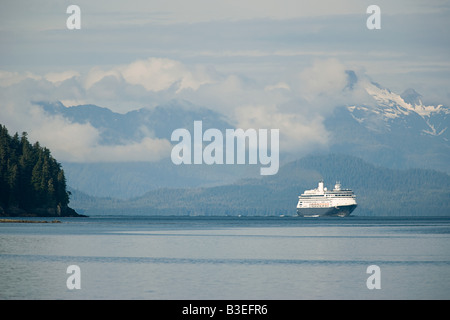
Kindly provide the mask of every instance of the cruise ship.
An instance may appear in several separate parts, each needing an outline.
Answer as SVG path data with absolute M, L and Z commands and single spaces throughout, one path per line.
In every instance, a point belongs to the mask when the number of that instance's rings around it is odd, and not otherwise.
M 341 189 L 341 186 L 339 182 L 336 183 L 334 188 L 332 191 L 328 191 L 326 187 L 324 187 L 324 182 L 320 181 L 317 188 L 310 190 L 305 190 L 304 193 L 299 196 L 299 200 L 297 206 L 297 214 L 300 216 L 309 217 L 332 216 L 337 216 L 344 217 L 350 215 L 354 210 L 357 207 L 356 198 L 352 190 L 348 189 Z

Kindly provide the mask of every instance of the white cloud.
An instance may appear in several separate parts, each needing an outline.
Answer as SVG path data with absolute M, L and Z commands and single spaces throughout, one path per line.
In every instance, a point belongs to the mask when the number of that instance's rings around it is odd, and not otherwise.
M 122 80 L 131 85 L 139 85 L 143 87 L 148 91 L 157 92 L 167 90 L 172 86 L 176 86 L 178 92 L 187 89 L 197 90 L 201 85 L 214 82 L 211 71 L 204 67 L 200 66 L 189 68 L 181 62 L 175 60 L 164 58 L 156 58 L 152 57 L 145 60 L 138 60 L 126 65 L 119 66 L 105 71 L 97 67 L 92 68 L 87 75 L 85 79 L 85 88 L 89 89 L 95 84 L 99 82 L 106 77 L 111 76 L 118 80 Z
M 85 124 L 73 123 L 59 116 L 50 116 L 42 114 L 42 111 L 35 109 L 32 112 L 35 122 L 34 126 L 29 133 L 31 138 L 38 138 L 40 144 L 50 149 L 55 157 L 58 161 L 75 162 L 116 162 L 133 161 L 154 162 L 170 156 L 171 145 L 169 140 L 146 137 L 138 142 L 130 142 L 126 144 L 108 145 L 104 145 L 100 144 L 100 132 L 89 123 Z
M 290 86 L 285 82 L 279 82 L 277 83 L 272 85 L 268 85 L 263 89 L 266 91 L 270 91 L 280 89 L 291 90 Z
M 134 142 L 124 145 L 117 145 L 111 146 L 99 145 L 92 149 L 90 151 L 86 158 L 81 160 L 83 162 L 107 162 L 138 161 L 153 162 L 169 157 L 172 147 L 171 143 L 167 140 L 163 139 L 158 139 L 146 137 L 139 142 Z
M 82 105 L 89 104 L 85 101 L 87 100 L 70 99 L 62 99 L 60 100 L 59 100 L 64 106 L 68 107 Z
M 39 80 L 43 77 L 34 74 L 30 72 L 21 73 L 19 72 L 13 72 L 2 70 L 0 70 L 0 86 L 5 87 L 6 87 L 19 83 L 26 79 L 30 79 Z
M 135 161 L 152 162 L 160 160 L 170 155 L 171 145 L 169 141 L 164 139 L 155 139 L 147 137 L 138 142 L 129 142 L 128 144 L 112 145 L 103 145 L 99 143 L 100 139 L 100 135 L 97 129 L 88 124 L 71 123 L 60 117 L 50 117 L 42 119 L 46 123 L 34 128 L 30 132 L 30 137 L 39 137 L 40 144 L 49 148 L 58 161 L 75 162 L 129 162 Z
M 323 124 L 323 118 L 318 114 L 313 115 L 309 114 L 302 114 L 300 105 L 296 112 L 282 112 L 277 106 L 271 105 L 247 105 L 236 110 L 236 117 L 239 121 L 237 126 L 244 129 L 250 128 L 259 129 L 280 129 L 280 150 L 286 154 L 293 154 L 306 153 L 312 149 L 317 149 L 326 147 L 328 142 L 328 134 Z
M 311 100 L 321 96 L 331 96 L 337 93 L 341 93 L 347 84 L 347 80 L 346 67 L 336 59 L 328 59 L 326 60 L 316 60 L 312 66 L 302 71 L 300 75 L 301 83 L 300 90 L 304 98 Z
M 147 91 L 159 91 L 167 89 L 172 85 L 179 81 L 182 81 L 189 73 L 186 69 L 180 62 L 168 59 L 150 58 L 147 60 L 141 60 L 134 62 L 129 65 L 124 67 L 121 71 L 123 77 L 129 84 L 142 85 Z
M 121 76 L 120 74 L 121 73 L 116 70 L 112 70 L 104 71 L 99 67 L 93 67 L 84 78 L 84 86 L 86 89 L 90 89 L 93 85 L 97 83 L 106 77 L 110 76 L 120 80 Z
M 51 82 L 56 85 L 58 85 L 65 81 L 74 77 L 76 77 L 80 76 L 79 72 L 71 70 L 67 70 L 69 71 L 57 72 L 53 72 L 47 73 L 44 77 L 46 80 Z

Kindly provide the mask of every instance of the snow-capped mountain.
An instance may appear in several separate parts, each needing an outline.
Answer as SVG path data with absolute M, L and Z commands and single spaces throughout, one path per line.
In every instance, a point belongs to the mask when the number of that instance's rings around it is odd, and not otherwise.
M 409 89 L 400 94 L 396 93 L 373 82 L 366 82 L 363 87 L 372 99 L 372 103 L 340 107 L 336 108 L 332 116 L 325 120 L 327 128 L 332 134 L 331 151 L 349 153 L 380 165 L 398 168 L 410 168 L 414 167 L 435 169 L 450 172 L 450 117 L 450 108 L 440 104 L 435 105 L 424 103 L 421 95 L 413 89 Z
M 365 88 L 368 94 L 370 94 L 376 102 L 376 106 L 371 108 L 364 106 L 352 106 L 348 108 L 355 120 L 363 124 L 367 118 L 369 122 L 373 117 L 371 113 L 375 115 L 375 118 L 379 118 L 384 119 L 388 128 L 393 120 L 405 120 L 408 116 L 414 118 L 418 116 L 423 120 L 421 132 L 427 134 L 434 136 L 440 136 L 448 142 L 448 116 L 450 113 L 450 109 L 442 105 L 424 105 L 421 98 L 422 96 L 413 89 L 409 89 L 400 95 L 390 91 L 389 89 L 383 88 L 373 83 L 369 83 Z M 364 115 L 368 118 L 363 117 Z

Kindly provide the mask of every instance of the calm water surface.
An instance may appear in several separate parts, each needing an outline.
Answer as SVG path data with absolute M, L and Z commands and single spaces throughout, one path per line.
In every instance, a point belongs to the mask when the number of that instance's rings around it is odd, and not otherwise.
M 0 299 L 289 299 L 450 299 L 450 218 L 377 218 L 359 217 L 337 218 L 261 217 L 254 218 L 239 217 L 136 217 L 99 216 L 87 218 L 62 218 L 59 224 L 28 224 L 0 223 Z M 381 289 L 368 290 L 366 283 L 370 274 L 365 272 L 370 265 L 379 265 Z M 66 272 L 69 265 L 79 265 L 81 289 L 68 289 L 66 282 L 70 275 Z

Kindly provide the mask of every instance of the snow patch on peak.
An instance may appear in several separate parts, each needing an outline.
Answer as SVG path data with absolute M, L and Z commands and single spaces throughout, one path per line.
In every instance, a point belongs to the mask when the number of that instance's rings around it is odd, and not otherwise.
M 377 86 L 373 84 L 368 84 L 365 89 L 366 89 L 367 93 L 373 97 L 380 107 L 382 107 L 385 111 L 386 116 L 390 118 L 396 118 L 402 114 L 407 115 L 412 108 L 412 106 L 404 101 L 400 95 L 394 93 L 387 89 Z
M 446 108 L 442 105 L 432 106 L 426 106 L 422 104 L 420 105 L 415 105 L 413 110 L 417 113 L 422 116 L 429 116 L 433 113 L 439 113 L 450 114 L 450 109 Z
M 447 129 L 447 127 L 439 131 L 438 132 L 434 125 L 429 122 L 429 120 L 426 120 L 426 122 L 428 125 L 430 130 L 422 130 L 424 133 L 429 134 L 435 136 L 439 136 L 443 134 Z
M 409 89 L 400 95 L 371 81 L 366 81 L 363 86 L 366 91 L 372 98 L 374 103 L 346 106 L 350 113 L 351 117 L 361 125 L 365 126 L 368 130 L 380 132 L 388 132 L 393 128 L 404 127 L 405 130 L 416 130 L 426 135 L 439 136 L 447 142 L 448 134 L 450 108 L 442 105 L 427 105 L 423 103 L 422 96 L 413 89 Z
M 422 96 L 413 89 L 408 89 L 401 95 L 394 93 L 389 90 L 371 83 L 367 85 L 365 89 L 385 111 L 385 116 L 392 118 L 398 117 L 402 114 L 407 116 L 410 112 L 414 112 L 418 114 L 422 117 L 427 117 L 434 113 L 441 113 L 450 114 L 450 109 L 440 105 L 435 106 L 431 105 L 424 105 L 421 99 Z

